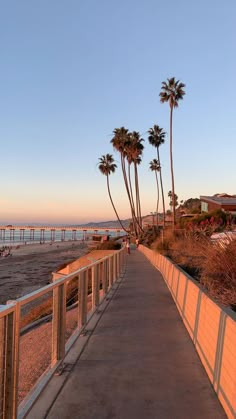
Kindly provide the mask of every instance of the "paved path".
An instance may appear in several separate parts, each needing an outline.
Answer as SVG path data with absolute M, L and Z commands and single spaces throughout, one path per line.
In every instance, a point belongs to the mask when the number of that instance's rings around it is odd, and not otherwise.
M 137 251 L 131 251 L 124 278 L 89 339 L 82 354 L 73 367 L 65 383 L 45 416 L 49 419 L 79 418 L 84 419 L 186 419 L 217 419 L 226 417 L 210 384 L 192 343 L 185 329 L 167 288 L 161 276 L 155 268 L 146 260 L 145 256 Z

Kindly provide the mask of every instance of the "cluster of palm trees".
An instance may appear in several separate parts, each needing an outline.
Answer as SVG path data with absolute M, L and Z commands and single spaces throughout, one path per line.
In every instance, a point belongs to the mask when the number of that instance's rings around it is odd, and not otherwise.
M 141 159 L 144 147 L 142 143 L 144 140 L 142 139 L 137 131 L 129 132 L 127 128 L 122 127 L 120 128 L 116 128 L 113 132 L 113 137 L 111 141 L 113 147 L 120 155 L 120 161 L 124 183 L 127 194 L 130 207 L 132 222 L 132 227 L 135 237 L 139 237 L 143 231 L 142 226 L 141 203 L 139 189 L 138 166 L 141 162 Z M 127 231 L 123 225 L 119 217 L 110 193 L 109 175 L 114 172 L 117 167 L 111 154 L 105 154 L 99 160 L 99 168 L 102 174 L 106 175 L 108 192 L 113 208 L 122 228 Z
M 111 141 L 113 147 L 120 155 L 120 161 L 124 183 L 130 207 L 132 222 L 132 230 L 135 237 L 139 237 L 143 231 L 142 223 L 141 204 L 139 186 L 138 167 L 142 160 L 142 156 L 144 147 L 142 143 L 144 140 L 137 131 L 130 132 L 127 128 L 122 127 L 114 129 L 113 133 L 113 137 Z M 172 202 L 175 202 L 175 192 L 172 145 L 172 129 L 173 109 L 178 106 L 179 100 L 183 99 L 185 93 L 184 89 L 185 85 L 173 77 L 162 83 L 160 98 L 161 103 L 168 102 L 170 107 L 170 160 L 172 188 L 171 192 L 172 196 Z M 148 140 L 150 144 L 156 148 L 157 156 L 150 163 L 150 169 L 155 172 L 157 191 L 156 213 L 158 214 L 159 202 L 160 197 L 158 175 L 159 174 L 162 198 L 163 214 L 163 224 L 165 227 L 165 203 L 162 178 L 160 155 L 159 147 L 165 142 L 166 133 L 159 125 L 155 125 L 148 130 Z M 118 214 L 111 195 L 109 181 L 109 174 L 114 173 L 117 166 L 111 154 L 105 154 L 99 160 L 99 170 L 106 176 L 107 182 L 107 187 L 110 200 L 117 218 L 122 228 L 127 231 L 122 222 Z M 173 204 L 173 228 L 176 224 L 175 207 Z

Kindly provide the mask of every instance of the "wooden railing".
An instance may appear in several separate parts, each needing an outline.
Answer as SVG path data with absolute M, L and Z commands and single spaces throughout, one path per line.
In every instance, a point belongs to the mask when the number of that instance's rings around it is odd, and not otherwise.
M 87 322 L 97 310 L 98 307 L 114 284 L 121 276 L 125 266 L 126 256 L 125 247 L 110 255 L 59 279 L 47 286 L 14 301 L 4 306 L 0 306 L 0 419 L 12 419 L 17 417 L 19 404 L 28 397 L 31 401 L 25 411 L 26 411 L 33 399 L 32 395 L 34 391 L 38 392 L 38 386 L 43 380 L 45 385 L 54 373 L 61 368 L 65 356 L 77 338 L 83 331 Z
M 236 419 L 236 313 L 228 308 L 223 308 L 211 299 L 203 288 L 192 278 L 168 258 L 155 251 L 140 245 L 139 249 L 148 259 L 162 274 L 175 302 L 180 315 L 197 351 L 203 365 L 215 391 L 229 419 Z

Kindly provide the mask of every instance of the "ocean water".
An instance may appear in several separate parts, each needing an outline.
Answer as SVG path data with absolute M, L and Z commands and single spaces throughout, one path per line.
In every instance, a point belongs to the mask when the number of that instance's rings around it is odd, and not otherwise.
M 23 231 L 19 229 L 11 230 L 0 230 L 0 246 L 13 246 L 23 244 L 28 244 L 44 242 L 65 241 L 71 241 L 69 240 L 78 241 L 87 240 L 91 239 L 93 235 L 106 235 L 108 234 L 112 237 L 116 237 L 117 233 L 114 231 L 109 231 L 109 234 L 103 230 L 92 230 L 82 231 L 68 230 L 69 231 L 54 230 L 56 231 L 46 230 L 43 232 L 39 229 L 35 228 L 34 230 L 26 229 Z M 125 233 L 119 232 L 118 234 L 121 235 Z

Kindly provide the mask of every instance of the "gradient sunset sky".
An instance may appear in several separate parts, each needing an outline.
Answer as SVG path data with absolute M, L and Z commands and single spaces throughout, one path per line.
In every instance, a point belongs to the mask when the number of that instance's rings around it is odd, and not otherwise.
M 130 130 L 138 130 L 147 139 L 146 131 L 156 123 L 167 132 L 166 144 L 160 148 L 165 194 L 171 189 L 169 154 L 169 106 L 159 102 L 161 82 L 173 76 L 186 84 L 186 94 L 178 109 L 174 111 L 173 127 L 175 187 L 179 200 L 222 192 L 235 194 L 236 116 L 235 85 L 236 63 L 236 4 L 235 0 L 164 1 L 156 0 L 85 0 L 9 0 L 2 2 L 0 16 L 1 74 L 0 104 L 1 172 L 0 223 L 34 222 L 73 223 L 116 219 L 106 192 L 106 179 L 98 172 L 98 158 L 103 154 L 112 153 L 117 161 L 118 171 L 110 178 L 112 194 L 122 219 L 130 216 L 122 181 L 118 155 L 114 152 L 110 143 L 114 128 L 124 126 Z M 155 178 L 149 169 L 149 161 L 156 157 L 155 151 L 146 141 L 143 160 L 140 170 L 140 184 L 143 216 L 155 210 L 156 193 Z

